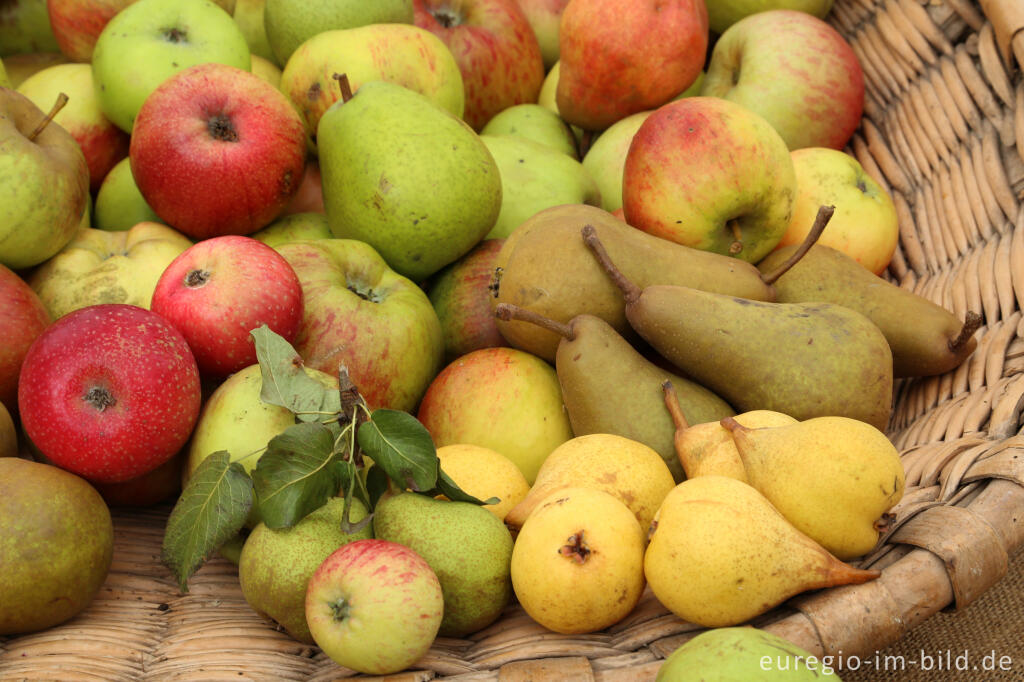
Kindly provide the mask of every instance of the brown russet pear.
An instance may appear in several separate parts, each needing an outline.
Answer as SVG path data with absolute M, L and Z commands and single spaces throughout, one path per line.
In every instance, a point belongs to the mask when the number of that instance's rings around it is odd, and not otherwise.
M 676 284 L 756 300 L 775 300 L 772 287 L 764 283 L 756 267 L 738 259 L 677 244 L 634 228 L 603 209 L 583 204 L 566 204 L 542 210 L 524 222 L 507 237 L 494 262 L 495 275 L 492 281 L 492 308 L 501 303 L 514 304 L 564 324 L 577 315 L 585 313 L 600 317 L 621 334 L 630 334 L 621 293 L 603 271 L 580 239 L 580 228 L 591 225 L 623 273 L 640 287 L 650 284 Z M 527 322 L 511 320 L 498 322 L 498 329 L 511 345 L 553 362 L 560 337 L 557 333 Z
M 774 281 L 779 302 L 821 301 L 842 305 L 864 314 L 884 333 L 892 352 L 895 377 L 927 376 L 945 373 L 961 364 L 976 348 L 975 332 L 981 324 L 981 316 L 974 312 L 968 312 L 963 322 L 948 310 L 909 290 L 898 286 L 872 273 L 841 251 L 816 243 L 791 267 Z M 757 264 L 759 268 L 767 277 L 790 257 L 797 247 L 787 246 L 774 251 Z
M 715 392 L 740 412 L 763 409 L 781 412 L 799 420 L 828 415 L 840 415 L 862 420 L 882 430 L 888 423 L 892 398 L 892 355 L 884 335 L 867 317 L 851 309 L 830 303 L 777 303 L 757 301 L 675 285 L 651 285 L 641 288 L 618 269 L 593 228 L 583 228 L 584 240 L 624 295 L 626 315 L 632 328 L 665 358 L 697 382 Z
M 680 618 L 709 628 L 742 624 L 803 591 L 864 582 L 879 577 L 880 571 L 857 569 L 839 560 L 787 521 L 762 494 L 747 484 L 730 477 L 711 475 L 689 479 L 676 486 L 665 498 L 654 522 L 644 560 L 645 577 L 658 600 Z
M 690 425 L 681 408 L 676 390 L 670 381 L 663 385 L 666 405 L 675 424 L 674 447 L 679 461 L 687 478 L 708 475 L 719 475 L 728 476 L 744 482 L 748 482 L 743 462 L 737 450 L 730 431 L 718 421 L 700 422 Z M 784 414 L 768 410 L 754 410 L 733 416 L 735 421 L 745 426 L 753 428 L 797 423 L 796 419 Z
M 887 524 L 889 510 L 903 497 L 905 473 L 898 451 L 881 431 L 859 420 L 836 416 L 826 416 L 777 427 L 749 428 L 730 417 L 722 420 L 721 425 L 730 431 L 751 486 L 763 494 L 796 528 L 809 536 L 838 558 L 847 560 L 864 555 L 876 545 L 880 532 Z
M 601 318 L 587 314 L 576 315 L 566 325 L 511 304 L 499 304 L 494 311 L 498 319 L 527 321 L 557 333 L 561 338 L 555 355 L 555 365 L 564 404 L 575 436 L 600 433 L 614 434 L 640 442 L 655 450 L 665 461 L 677 482 L 683 479 L 683 469 L 673 447 L 674 422 L 662 399 L 662 384 L 669 380 L 675 387 L 679 408 L 686 419 L 694 423 L 711 422 L 717 425 L 719 420 L 735 413 L 730 405 L 705 387 L 669 371 L 650 361 Z

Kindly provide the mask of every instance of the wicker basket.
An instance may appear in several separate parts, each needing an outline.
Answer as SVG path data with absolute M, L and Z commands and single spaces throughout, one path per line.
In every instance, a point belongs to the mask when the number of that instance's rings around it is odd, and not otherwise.
M 1018 434 L 1024 402 L 1024 83 L 1024 0 L 837 0 L 828 20 L 849 39 L 866 72 L 865 121 L 848 149 L 892 194 L 900 215 L 901 243 L 888 273 L 894 281 L 962 315 L 970 309 L 984 314 L 977 351 L 957 370 L 939 377 L 898 381 L 889 434 L 903 454 L 908 488 L 892 529 L 862 565 L 883 569 L 878 581 L 800 595 L 755 622 L 817 654 L 867 655 L 891 644 L 937 611 L 968 605 L 1006 573 L 1009 558 L 1024 542 L 1024 436 Z M 255 614 L 243 600 L 234 566 L 220 558 L 205 565 L 191 581 L 191 593 L 182 596 L 158 557 L 168 506 L 142 511 L 115 511 L 116 547 L 109 579 L 90 608 L 69 623 L 35 634 L 0 639 L 0 679 L 119 680 L 204 680 L 225 679 L 324 680 L 355 676 L 311 647 L 298 643 Z M 543 630 L 513 604 L 496 624 L 466 639 L 440 639 L 416 668 L 392 679 L 447 677 L 460 680 L 652 679 L 665 656 L 700 630 L 663 609 L 648 591 L 629 618 L 604 632 L 568 637 Z

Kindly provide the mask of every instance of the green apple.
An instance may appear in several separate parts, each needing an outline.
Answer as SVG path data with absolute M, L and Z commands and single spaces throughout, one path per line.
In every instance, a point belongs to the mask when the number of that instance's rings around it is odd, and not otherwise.
M 442 619 L 444 603 L 440 581 L 425 559 L 411 549 L 398 543 L 374 539 L 363 539 L 343 545 L 324 560 L 309 580 L 305 608 L 307 624 L 316 643 L 328 657 L 340 665 L 362 673 L 381 675 L 398 672 L 411 666 L 427 652 L 435 639 Z
M 601 197 L 601 207 L 611 213 L 622 207 L 622 182 L 625 159 L 634 136 L 651 111 L 636 113 L 619 120 L 599 135 L 587 152 L 582 162 L 583 166 L 598 185 Z
M 124 303 L 148 309 L 156 284 L 164 270 L 176 257 L 193 244 L 189 239 L 175 230 L 159 223 L 142 222 L 125 231 L 110 231 L 88 228 L 81 229 L 61 251 L 34 271 L 28 281 L 54 320 L 80 308 L 101 303 Z
M 431 383 L 419 407 L 417 416 L 430 433 L 437 447 L 453 444 L 472 444 L 495 450 L 514 461 L 530 485 L 534 483 L 539 468 L 550 452 L 574 436 L 563 404 L 561 390 L 554 368 L 537 356 L 513 348 L 499 347 L 476 350 L 462 356 L 445 367 Z
M 305 517 L 292 527 L 278 530 L 271 529 L 261 522 L 254 527 L 243 545 L 238 563 L 239 583 L 244 597 L 249 605 L 258 613 L 276 621 L 296 640 L 310 644 L 315 643 L 306 622 L 305 605 L 307 586 L 310 578 L 324 560 L 338 548 L 349 542 L 373 537 L 372 525 L 368 523 L 357 533 L 344 533 L 341 528 L 345 502 L 343 497 L 331 497 L 326 504 Z M 369 515 L 365 505 L 354 497 L 349 512 L 349 522 L 357 523 Z
M 524 221 L 543 209 L 562 204 L 585 204 L 600 206 L 601 195 L 597 185 L 580 162 L 553 148 L 522 137 L 481 135 L 481 139 L 491 153 L 500 171 L 502 187 L 502 204 L 496 223 L 485 238 L 490 239 L 504 239 Z
M 192 435 L 182 473 L 183 484 L 187 482 L 201 462 L 216 451 L 225 450 L 229 452 L 231 460 L 240 462 L 247 472 L 253 471 L 269 440 L 296 423 L 294 413 L 283 407 L 261 401 L 262 379 L 260 365 L 254 364 L 231 375 L 218 386 L 204 403 Z M 338 388 L 338 378 L 305 366 L 304 372 L 328 388 Z
M 325 213 L 303 212 L 284 216 L 249 236 L 275 248 L 281 244 L 303 240 L 332 238 Z
M 50 23 L 46 0 L 6 0 L 0 3 L 0 56 L 4 57 L 8 55 L 46 51 L 57 52 L 59 48 Z
M 816 242 L 843 252 L 875 274 L 881 275 L 891 260 L 899 240 L 898 217 L 892 199 L 886 190 L 866 172 L 856 158 L 842 151 L 820 147 L 810 147 L 791 151 L 797 182 L 797 192 L 789 227 L 779 243 L 779 247 L 803 242 L 813 224 L 820 206 L 835 206 L 835 212 Z
M 443 338 L 439 320 L 425 292 L 413 282 L 394 271 L 370 245 L 353 239 L 322 239 L 281 244 L 276 249 L 292 265 L 302 285 L 304 301 L 304 315 L 294 346 L 309 367 L 336 374 L 340 366 L 345 366 L 351 379 L 371 408 L 381 407 L 412 411 L 443 362 Z
M 753 14 L 733 24 L 719 37 L 712 51 L 701 90 L 702 95 L 723 98 L 739 104 L 765 118 L 780 134 L 790 149 L 815 146 L 843 149 L 861 122 L 865 93 L 864 75 L 858 57 L 844 37 L 828 23 L 806 12 L 782 9 L 774 9 Z
M 374 0 L 370 2 L 363 0 L 265 0 L 264 23 L 267 38 L 279 64 L 285 65 L 299 46 L 307 40 L 320 33 L 337 29 L 345 29 L 377 24 L 413 24 L 413 0 Z
M 731 101 L 710 97 L 690 97 L 670 102 L 651 113 L 636 132 L 624 162 L 622 198 L 625 222 L 648 233 L 691 247 L 733 256 L 754 264 L 774 249 L 788 227 L 796 191 L 796 178 L 788 148 L 782 138 L 764 118 Z
M 128 156 L 129 136 L 109 120 L 102 112 L 95 94 L 92 71 L 88 64 L 73 63 L 52 66 L 35 73 L 18 86 L 17 90 L 30 99 L 42 110 L 47 110 L 62 92 L 68 95 L 68 104 L 52 119 L 71 134 L 83 151 L 89 170 L 91 191 L 97 192 L 105 176 L 115 164 Z
M 268 41 L 264 23 L 264 15 L 266 0 L 236 0 L 233 14 L 233 18 L 242 31 L 253 57 L 260 57 L 277 66 L 284 62 L 279 63 Z
M 480 135 L 507 135 L 525 138 L 551 147 L 573 158 L 578 160 L 578 153 L 575 138 L 571 129 L 554 111 L 542 105 L 534 103 L 527 103 L 509 107 L 495 115 L 481 130 Z
M 0 263 L 12 269 L 28 268 L 49 259 L 70 241 L 86 213 L 88 197 L 89 173 L 85 158 L 76 140 L 60 126 L 50 123 L 39 129 L 46 119 L 46 115 L 24 95 L 9 89 L 0 89 Z
M 463 115 L 465 97 L 461 72 L 448 47 L 438 38 L 426 30 L 410 24 L 374 24 L 355 28 L 332 30 L 319 33 L 299 46 L 285 64 L 281 79 L 281 89 L 291 100 L 304 119 L 310 139 L 315 143 L 319 121 L 330 106 L 342 98 L 342 92 L 334 74 L 344 74 L 353 93 L 363 84 L 372 81 L 382 80 L 395 83 L 426 96 L 429 100 L 458 117 Z
M 247 71 L 251 69 L 250 51 L 241 29 L 224 9 L 208 0 L 138 0 L 115 15 L 107 24 L 97 40 L 93 54 L 92 65 L 100 105 L 107 117 L 123 130 L 130 133 L 139 110 L 147 96 L 168 77 L 194 65 L 211 62 L 227 64 Z
M 721 35 L 733 24 L 749 15 L 773 9 L 786 9 L 802 11 L 821 19 L 825 19 L 833 4 L 833 0 L 706 0 L 710 32 Z
M 105 176 L 97 193 L 93 209 L 94 228 L 111 231 L 126 230 L 140 222 L 164 222 L 152 209 L 142 196 L 131 173 L 130 160 L 126 157 L 117 163 Z

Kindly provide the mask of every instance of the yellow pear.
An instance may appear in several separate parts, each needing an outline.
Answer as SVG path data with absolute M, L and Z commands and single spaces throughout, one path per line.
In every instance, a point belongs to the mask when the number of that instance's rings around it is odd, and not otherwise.
M 730 477 L 709 475 L 686 480 L 675 487 L 665 499 L 654 522 L 644 560 L 645 576 L 654 594 L 664 606 L 683 619 L 707 627 L 717 627 L 737 625 L 765 612 L 800 592 L 839 585 L 865 582 L 879 576 L 880 572 L 857 569 L 842 562 L 795 528 L 753 487 Z
M 884 515 L 903 497 L 905 473 L 898 451 L 881 431 L 867 423 L 847 417 L 826 416 L 805 420 L 792 425 L 767 428 L 749 428 L 728 418 L 720 422 L 731 432 L 751 485 L 762 493 L 794 526 L 815 540 L 840 559 L 846 560 L 863 555 L 873 548 L 886 521 Z
M 643 529 L 647 529 L 663 499 L 676 484 L 666 463 L 654 449 L 638 441 L 612 434 L 588 434 L 570 439 L 551 452 L 540 467 L 534 484 L 525 498 L 508 512 L 504 521 L 513 528 L 520 528 L 540 502 L 554 492 L 567 487 L 583 487 L 599 489 L 615 495 L 632 511 Z
M 616 623 L 631 612 L 639 600 L 645 585 L 643 571 L 644 533 L 632 512 L 615 496 L 598 489 L 574 487 L 560 490 L 543 500 L 523 526 L 514 544 L 511 559 L 511 579 L 516 597 L 529 616 L 548 629 L 565 634 L 595 632 Z
M 528 495 L 530 486 L 519 468 L 511 459 L 492 449 L 470 444 L 453 444 L 436 448 L 441 469 L 465 492 L 483 501 L 496 497 L 499 501 L 495 504 L 483 505 L 501 520 L 505 519 L 506 513 Z
M 664 387 L 665 401 L 676 427 L 674 442 L 676 452 L 687 478 L 713 474 L 731 477 L 748 483 L 744 467 L 729 431 L 717 421 L 688 425 L 670 383 Z M 797 423 L 796 419 L 780 412 L 769 410 L 754 410 L 735 415 L 734 419 L 740 424 L 752 428 L 783 425 Z

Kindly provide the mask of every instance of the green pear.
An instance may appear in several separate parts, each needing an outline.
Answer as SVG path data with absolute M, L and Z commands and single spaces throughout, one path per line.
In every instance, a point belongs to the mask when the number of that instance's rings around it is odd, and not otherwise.
M 404 492 L 382 498 L 375 507 L 373 521 L 374 537 L 405 545 L 420 554 L 432 568 L 440 581 L 444 597 L 444 615 L 439 632 L 440 636 L 460 637 L 480 630 L 496 620 L 510 600 L 512 592 L 510 566 L 513 541 L 509 530 L 496 516 L 483 507 L 475 504 L 437 499 L 411 492 Z
M 12 269 L 27 268 L 41 263 L 56 254 L 72 239 L 86 211 L 89 193 L 89 173 L 85 158 L 76 140 L 58 124 L 47 124 L 48 116 L 27 98 L 14 90 L 0 89 L 0 263 Z
M 614 123 L 595 140 L 582 161 L 584 167 L 598 185 L 601 196 L 601 207 L 610 212 L 614 212 L 622 207 L 622 181 L 626 155 L 635 134 L 651 112 L 645 111 L 630 115 Z
M 296 640 L 310 644 L 315 643 L 306 621 L 305 610 L 306 588 L 310 578 L 324 560 L 341 546 L 356 540 L 373 538 L 372 526 L 368 523 L 355 533 L 346 533 L 341 528 L 345 498 L 333 497 L 323 506 L 302 519 L 290 529 L 272 530 L 262 522 L 255 526 L 243 545 L 238 564 L 239 580 L 243 595 L 248 603 L 255 611 L 276 621 Z M 352 499 L 349 514 L 349 523 L 357 523 L 369 515 L 365 505 L 357 499 Z
M 490 119 L 481 130 L 481 136 L 506 135 L 526 138 L 556 149 L 573 158 L 579 160 L 575 137 L 570 128 L 555 112 L 539 104 L 525 103 L 506 108 Z
M 373 24 L 398 23 L 412 24 L 414 19 L 413 0 L 374 0 L 370 2 L 363 0 L 265 0 L 263 20 L 267 40 L 279 64 L 284 65 L 299 46 L 309 38 L 328 30 L 353 28 Z
M 305 240 L 326 239 L 332 237 L 325 214 L 313 212 L 303 212 L 284 216 L 249 236 L 273 247 L 286 243 Z
M 705 631 L 683 644 L 669 655 L 659 669 L 655 682 L 738 682 L 757 679 L 762 682 L 816 682 L 824 678 L 840 682 L 839 677 L 831 666 L 791 642 L 767 631 L 748 626 L 717 628 Z
M 787 425 L 753 428 L 745 427 L 732 418 L 723 419 L 720 424 L 730 431 L 750 484 L 764 495 L 793 525 L 840 559 L 847 560 L 864 555 L 875 546 L 889 510 L 902 498 L 905 484 L 904 469 L 898 451 L 884 434 L 876 428 L 859 420 L 838 416 L 824 416 Z
M 130 159 L 126 157 L 112 167 L 104 178 L 97 193 L 93 210 L 93 222 L 96 229 L 115 231 L 127 230 L 140 222 L 164 222 L 146 202 L 136 184 L 130 168 Z
M 85 480 L 58 467 L 13 457 L 0 458 L 0 636 L 39 631 L 69 620 L 91 603 L 105 580 L 111 564 L 113 549 L 113 528 L 109 509 L 98 492 Z
M 481 135 L 481 139 L 490 151 L 500 171 L 502 184 L 502 206 L 495 225 L 485 237 L 489 239 L 503 239 L 529 218 L 544 209 L 565 204 L 585 204 L 597 206 L 602 202 L 598 186 L 580 162 L 550 147 L 522 137 Z
M 483 141 L 465 122 L 418 93 L 388 81 L 366 82 L 355 94 L 332 105 L 320 120 L 317 133 L 325 209 L 334 236 L 360 240 L 372 245 L 395 271 L 414 281 L 422 281 L 473 248 L 493 228 L 502 204 L 502 183 L 497 164 Z

